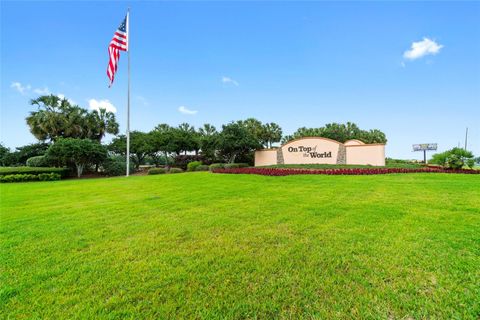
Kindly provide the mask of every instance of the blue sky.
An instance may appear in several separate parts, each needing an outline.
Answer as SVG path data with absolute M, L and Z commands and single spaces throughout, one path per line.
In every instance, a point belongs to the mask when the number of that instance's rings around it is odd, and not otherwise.
M 464 143 L 465 128 L 469 127 L 469 148 L 480 156 L 480 3 L 470 2 L 299 2 L 131 2 L 130 28 L 132 113 L 131 129 L 148 131 L 161 122 L 176 125 L 185 121 L 197 126 L 207 123 L 217 125 L 253 116 L 264 122 L 278 122 L 287 135 L 300 127 L 318 127 L 330 122 L 354 122 L 364 129 L 380 129 L 388 135 L 387 156 L 399 158 L 422 158 L 421 154 L 411 152 L 413 143 L 438 142 L 440 151 Z M 7 2 L 1 1 L 1 141 L 11 148 L 36 141 L 29 132 L 24 119 L 33 108 L 28 101 L 43 92 L 62 94 L 83 107 L 113 104 L 123 132 L 126 120 L 127 56 L 122 52 L 114 86 L 109 90 L 106 69 L 108 60 L 107 47 L 115 30 L 123 19 L 128 4 L 123 2 Z

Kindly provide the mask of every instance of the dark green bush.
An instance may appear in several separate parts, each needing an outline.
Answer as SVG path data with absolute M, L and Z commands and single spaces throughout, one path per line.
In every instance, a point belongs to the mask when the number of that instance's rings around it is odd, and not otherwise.
M 152 168 L 148 170 L 148 175 L 152 175 L 163 174 L 167 173 L 166 169 L 164 168 Z
M 247 163 L 238 163 L 240 169 L 241 168 L 249 167 L 251 166 Z
M 209 170 L 209 166 L 207 165 L 200 165 L 198 166 L 197 166 L 195 171 L 207 171 Z
M 33 174 L 9 174 L 11 175 L 6 175 L 0 176 L 0 182 L 4 183 L 15 182 L 21 182 L 34 181 L 38 180 L 38 176 Z
M 43 181 L 54 181 L 59 180 L 61 179 L 61 175 L 56 173 L 43 173 L 38 175 L 38 180 Z
M 63 177 L 67 174 L 69 170 L 66 168 L 44 167 L 1 167 L 0 170 L 0 176 L 5 175 L 24 174 L 28 174 L 37 175 L 41 173 L 55 173 L 59 174 Z
M 185 172 L 180 168 L 169 168 L 171 169 L 167 172 L 170 173 L 174 174 L 176 173 L 180 173 Z
M 224 168 L 224 165 L 226 164 L 220 163 L 213 163 L 215 164 L 211 164 L 209 167 L 210 172 L 211 171 L 215 169 L 220 169 Z
M 201 165 L 202 165 L 202 162 L 200 161 L 192 161 L 187 164 L 187 171 L 196 171 L 196 168 Z
M 106 160 L 102 165 L 104 174 L 108 176 L 121 176 L 126 174 L 126 162 L 124 157 L 111 157 Z M 129 172 L 132 173 L 134 172 L 134 166 L 133 162 L 130 162 L 130 168 Z
M 26 161 L 26 165 L 29 167 L 46 167 L 48 166 L 48 162 L 45 156 L 41 155 L 43 156 L 35 156 L 27 159 Z

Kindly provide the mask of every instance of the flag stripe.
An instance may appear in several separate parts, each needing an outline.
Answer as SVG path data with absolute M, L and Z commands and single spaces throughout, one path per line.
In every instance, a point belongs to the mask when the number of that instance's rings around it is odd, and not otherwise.
M 116 30 L 108 48 L 109 54 L 109 61 L 107 69 L 107 75 L 110 81 L 110 87 L 113 83 L 116 71 L 117 71 L 118 63 L 120 56 L 120 51 L 128 51 L 128 28 L 127 30 L 128 22 L 128 13 L 127 15 L 117 30 Z

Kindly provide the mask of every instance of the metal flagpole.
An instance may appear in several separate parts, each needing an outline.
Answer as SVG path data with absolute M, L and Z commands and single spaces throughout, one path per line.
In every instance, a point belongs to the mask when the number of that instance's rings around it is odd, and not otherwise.
M 127 103 L 127 130 L 126 137 L 127 141 L 126 154 L 126 174 L 127 178 L 129 176 L 130 150 L 130 42 L 129 21 L 129 16 L 130 8 L 128 8 L 127 15 L 127 40 L 128 62 L 128 82 Z

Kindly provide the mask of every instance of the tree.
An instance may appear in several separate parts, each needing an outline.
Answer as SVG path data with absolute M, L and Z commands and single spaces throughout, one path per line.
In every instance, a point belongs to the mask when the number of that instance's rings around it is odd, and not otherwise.
M 152 148 L 151 143 L 150 136 L 146 133 L 138 131 L 131 131 L 130 134 L 130 158 L 135 165 L 135 168 L 138 169 L 140 165 L 144 163 L 145 157 L 150 153 Z M 118 137 L 114 138 L 108 147 L 109 150 L 119 155 L 126 155 L 126 135 L 119 135 Z
M 119 125 L 116 121 L 115 114 L 111 112 L 107 112 L 106 109 L 101 109 L 92 111 L 88 116 L 88 138 L 100 142 L 105 135 L 107 133 L 115 135 L 119 134 Z
M 59 138 L 55 143 L 48 148 L 47 153 L 48 158 L 62 165 L 69 166 L 74 165 L 76 169 L 78 177 L 81 177 L 85 167 L 89 165 L 96 165 L 103 162 L 107 157 L 107 149 L 99 143 L 88 139 L 64 138 Z
M 10 149 L 7 147 L 5 147 L 1 142 L 0 144 L 0 166 L 8 166 L 9 164 L 7 161 L 8 158 L 7 158 L 10 153 Z
M 271 148 L 273 144 L 273 143 L 280 142 L 280 141 L 282 137 L 282 131 L 281 127 L 277 124 L 272 122 L 273 123 L 268 123 L 264 124 L 262 128 L 261 138 L 262 144 L 267 148 Z
M 215 157 L 218 146 L 218 133 L 216 129 L 213 125 L 209 124 L 204 124 L 203 127 L 199 128 L 199 143 L 202 155 L 209 161 L 214 161 Z
M 300 128 L 292 135 L 285 136 L 282 140 L 282 143 L 286 143 L 292 140 L 309 136 L 329 138 L 343 143 L 349 140 L 356 139 L 363 141 L 365 143 L 386 143 L 387 141 L 385 134 L 379 130 L 375 129 L 367 131 L 365 130 L 361 130 L 356 124 L 349 122 L 345 124 L 331 123 L 327 124 L 323 127 L 317 128 L 308 128 L 304 127 Z
M 186 154 L 190 151 L 194 151 L 197 155 L 199 148 L 199 136 L 195 130 L 195 128 L 187 123 L 182 123 L 176 128 L 172 128 L 172 138 L 175 142 L 174 144 L 176 149 L 175 151 L 178 155 L 182 153 Z
M 53 142 L 63 137 L 84 138 L 95 140 L 100 142 L 106 133 L 117 134 L 119 126 L 115 119 L 114 114 L 103 109 L 90 112 L 70 103 L 66 98 L 61 99 L 53 94 L 48 96 L 40 96 L 39 98 L 31 100 L 31 104 L 38 107 L 38 111 L 32 111 L 26 120 L 32 134 L 41 141 L 48 141 Z
M 173 152 L 177 149 L 175 142 L 173 138 L 173 129 L 169 125 L 165 124 L 161 124 L 156 126 L 154 130 L 149 133 L 151 141 L 151 148 L 149 152 L 149 156 L 151 157 L 157 167 L 160 163 L 160 158 L 163 154 L 166 166 L 168 167 L 168 162 L 169 154 Z
M 219 135 L 219 141 L 218 146 L 221 154 L 227 162 L 233 163 L 238 158 L 245 157 L 256 149 L 261 147 L 261 145 L 253 134 L 240 122 L 233 122 L 222 126 L 222 131 Z
M 466 165 L 472 169 L 475 164 L 473 153 L 462 148 L 456 147 L 441 153 L 434 154 L 429 162 L 431 163 L 438 164 L 446 168 L 456 170 L 463 168 Z

